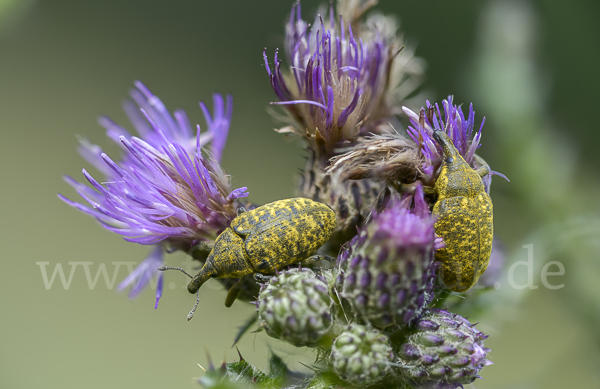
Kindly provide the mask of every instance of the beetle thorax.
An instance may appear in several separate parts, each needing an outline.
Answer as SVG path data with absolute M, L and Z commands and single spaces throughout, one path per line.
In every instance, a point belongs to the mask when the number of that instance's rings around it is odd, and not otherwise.
M 438 195 L 440 200 L 442 199 L 460 196 L 470 198 L 475 198 L 485 190 L 482 180 L 478 174 L 461 158 L 459 162 L 455 160 L 452 164 L 444 163 L 435 185 L 435 190 Z

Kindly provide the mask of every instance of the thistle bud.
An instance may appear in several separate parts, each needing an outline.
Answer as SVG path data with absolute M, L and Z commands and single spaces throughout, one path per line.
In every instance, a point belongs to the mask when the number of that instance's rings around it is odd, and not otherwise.
M 269 336 L 286 341 L 298 347 L 309 346 L 315 346 L 318 342 L 332 327 L 332 318 L 331 313 L 332 301 L 329 295 L 329 289 L 327 283 L 318 277 L 310 269 L 291 269 L 271 278 L 268 283 L 264 285 L 258 297 L 258 307 L 260 326 L 264 328 Z
M 336 287 L 346 313 L 353 315 L 356 321 L 370 324 L 379 329 L 391 329 L 410 322 L 430 303 L 433 296 L 432 290 L 435 279 L 435 268 L 433 256 L 433 248 L 435 240 L 433 221 L 426 213 L 426 208 L 421 191 L 415 195 L 419 208 L 419 212 L 424 214 L 423 219 L 398 203 L 376 215 L 371 223 L 353 239 L 338 259 L 338 276 L 336 280 Z
M 351 324 L 336 338 L 333 344 L 330 359 L 333 369 L 342 379 L 352 384 L 359 386 L 369 385 L 378 382 L 383 378 L 390 368 L 390 362 L 393 356 L 392 349 L 389 344 L 389 339 L 379 331 L 374 329 L 369 329 L 363 325 Z
M 418 384 L 428 381 L 435 381 L 440 384 L 444 383 L 460 385 L 472 383 L 476 378 L 480 378 L 478 374 L 482 367 L 493 363 L 485 358 L 490 349 L 484 347 L 483 342 L 488 336 L 474 327 L 467 319 L 440 309 L 428 309 L 414 325 L 412 332 L 408 334 L 407 341 L 401 346 L 398 358 L 399 369 L 402 375 Z

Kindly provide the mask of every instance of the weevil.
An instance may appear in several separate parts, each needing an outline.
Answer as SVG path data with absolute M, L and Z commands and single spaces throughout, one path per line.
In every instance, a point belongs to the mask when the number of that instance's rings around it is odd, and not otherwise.
M 493 237 L 493 209 L 492 202 L 485 189 L 482 178 L 491 172 L 487 165 L 476 171 L 464 160 L 446 133 L 438 130 L 433 133 L 435 140 L 442 146 L 444 159 L 434 188 L 437 198 L 433 208 L 433 215 L 437 217 L 435 224 L 436 235 L 443 237 L 445 248 L 440 249 L 435 253 L 436 260 L 441 262 L 440 274 L 443 282 L 450 289 L 457 292 L 464 292 L 472 287 L 487 268 L 491 254 Z
M 240 208 L 237 215 L 230 224 L 217 238 L 213 244 L 203 244 L 198 250 L 211 250 L 201 270 L 193 277 L 180 268 L 162 267 L 158 270 L 179 270 L 192 278 L 187 287 L 189 292 L 198 294 L 200 287 L 211 278 L 236 278 L 240 279 L 230 288 L 225 303 L 229 308 L 239 295 L 244 277 L 252 273 L 270 274 L 284 267 L 301 261 L 314 262 L 327 258 L 319 255 L 313 255 L 330 237 L 336 225 L 335 213 L 326 205 L 304 198 L 294 198 L 272 202 L 249 211 Z M 196 304 L 188 316 L 189 321 L 192 317 L 200 301 L 197 296 Z

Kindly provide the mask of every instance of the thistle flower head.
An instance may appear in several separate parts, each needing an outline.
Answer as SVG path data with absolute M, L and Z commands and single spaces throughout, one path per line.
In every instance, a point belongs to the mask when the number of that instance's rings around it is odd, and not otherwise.
M 258 297 L 258 308 L 260 325 L 265 329 L 269 336 L 286 341 L 299 347 L 316 345 L 323 336 L 328 333 L 333 323 L 331 313 L 332 301 L 329 295 L 329 289 L 325 280 L 317 277 L 315 273 L 308 269 L 295 269 L 285 271 L 270 279 L 268 283 L 263 287 Z
M 462 316 L 439 309 L 428 309 L 414 325 L 405 342 L 401 347 L 398 357 L 399 371 L 406 378 L 418 384 L 430 381 L 455 387 L 471 383 L 479 376 L 479 372 L 484 366 L 492 364 L 486 357 L 490 349 L 484 347 L 483 341 L 488 337 Z
M 317 15 L 312 25 L 302 20 L 299 1 L 293 5 L 286 31 L 285 49 L 290 68 L 289 73 L 282 71 L 278 51 L 274 56 L 274 68 L 271 69 L 265 50 L 263 54 L 272 87 L 280 101 L 273 103 L 286 106 L 298 124 L 292 131 L 308 137 L 315 148 L 327 155 L 332 155 L 334 146 L 341 140 L 350 140 L 358 135 L 361 127 L 368 127 L 368 122 L 372 123 L 390 113 L 380 110 L 386 101 L 392 63 L 399 49 L 396 40 L 389 38 L 376 23 L 354 32 L 352 20 L 348 21 L 341 16 L 337 17 L 331 7 L 328 15 Z
M 383 379 L 389 370 L 393 353 L 387 337 L 379 331 L 359 324 L 349 324 L 334 341 L 330 357 L 330 361 L 334 371 L 344 380 L 354 385 L 361 386 L 373 384 Z
M 344 307 L 358 322 L 367 323 L 382 329 L 391 329 L 414 320 L 433 298 L 432 290 L 435 279 L 435 268 L 433 255 L 435 242 L 434 221 L 429 214 L 420 185 L 414 197 L 414 206 L 412 212 L 405 207 L 413 201 L 412 197 L 407 197 L 401 202 L 392 203 L 389 208 L 375 215 L 370 223 L 343 250 L 338 259 L 338 275 L 335 285 Z
M 403 109 L 411 123 L 407 131 L 412 140 L 416 142 L 420 149 L 424 160 L 422 166 L 426 182 L 434 178 L 435 173 L 443 160 L 443 152 L 441 146 L 433 139 L 433 132 L 437 130 L 445 131 L 462 157 L 469 165 L 476 169 L 487 165 L 485 161 L 475 154 L 480 145 L 481 133 L 486 118 L 483 119 L 477 130 L 475 126 L 475 112 L 471 103 L 466 117 L 461 107 L 453 104 L 453 97 L 449 96 L 442 104 L 443 110 L 443 118 L 438 104 L 433 105 L 426 101 L 427 108 L 422 107 L 419 114 L 405 107 Z M 506 179 L 502 174 L 493 171 L 483 180 L 488 193 L 492 174 L 499 175 Z
M 102 184 L 84 169 L 83 173 L 93 189 L 68 177 L 66 179 L 92 207 L 87 207 L 58 195 L 66 203 L 94 217 L 107 229 L 123 236 L 126 240 L 143 244 L 154 244 L 166 240 L 177 247 L 190 247 L 195 241 L 214 239 L 219 232 L 226 228 L 235 214 L 235 199 L 247 196 L 246 188 L 232 189 L 228 179 L 215 158 L 220 158 L 228 130 L 231 111 L 231 97 L 226 107 L 221 96 L 216 95 L 214 117 L 204 108 L 209 129 L 208 133 L 201 133 L 199 126 L 194 137 L 185 113 L 178 111 L 172 116 L 158 98 L 150 93 L 140 82 L 131 94 L 139 107 L 139 112 L 127 104 L 126 109 L 140 137 L 132 136 L 125 130 L 105 117 L 101 119 L 109 137 L 123 146 L 124 154 L 120 162 L 113 160 L 97 146 L 82 141 L 80 152 L 96 167 L 105 174 Z M 212 141 L 212 156 L 203 155 L 202 147 Z
M 208 131 L 201 133 L 199 125 L 194 133 L 185 112 L 178 110 L 171 115 L 159 98 L 155 96 L 138 81 L 130 94 L 134 102 L 126 102 L 125 109 L 139 136 L 133 136 L 126 130 L 109 119 L 102 116 L 99 123 L 106 128 L 107 136 L 122 148 L 123 154 L 116 162 L 102 151 L 100 147 L 83 140 L 79 148 L 80 153 L 105 176 L 99 182 L 84 168 L 83 173 L 92 188 L 69 177 L 64 178 L 90 206 L 84 205 L 59 195 L 61 199 L 69 205 L 97 219 L 104 228 L 119 234 L 129 241 L 147 245 L 161 245 L 120 286 L 134 285 L 131 295 L 135 296 L 151 277 L 148 264 L 157 265 L 152 274 L 157 275 L 156 268 L 162 264 L 162 247 L 166 244 L 173 248 L 187 250 L 200 240 L 212 240 L 227 227 L 236 214 L 236 199 L 247 196 L 246 188 L 232 189 L 228 178 L 219 165 L 231 118 L 231 97 L 227 96 L 227 104 L 220 95 L 214 95 L 214 114 L 210 114 L 205 105 L 201 104 L 208 126 Z M 162 282 L 158 282 L 157 301 L 160 296 Z M 210 152 L 202 149 L 210 143 Z

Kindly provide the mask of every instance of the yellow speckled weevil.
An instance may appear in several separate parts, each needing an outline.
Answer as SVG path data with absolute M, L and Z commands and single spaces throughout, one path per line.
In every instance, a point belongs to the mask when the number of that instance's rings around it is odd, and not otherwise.
M 249 211 L 238 209 L 238 216 L 234 218 L 229 227 L 219 235 L 213 245 L 204 245 L 204 249 L 211 250 L 201 270 L 193 277 L 180 268 L 162 267 L 158 270 L 180 270 L 192 279 L 188 285 L 188 292 L 197 294 L 201 286 L 210 278 L 240 278 L 229 291 L 225 303 L 228 308 L 233 304 L 240 292 L 243 278 L 247 275 L 255 273 L 269 274 L 284 267 L 304 260 L 315 261 L 323 258 L 323 256 L 312 256 L 330 237 L 336 225 L 335 213 L 326 205 L 304 198 L 294 198 L 272 202 Z M 188 316 L 188 321 L 192 318 L 199 301 L 198 296 L 196 304 Z
M 442 280 L 449 289 L 458 292 L 463 292 L 471 288 L 487 268 L 492 250 L 493 232 L 493 225 L 492 202 L 486 191 L 481 177 L 486 176 L 490 171 L 487 165 L 476 171 L 469 166 L 462 157 L 446 133 L 438 130 L 433 133 L 435 140 L 442 146 L 444 158 L 434 189 L 438 197 L 433 209 L 433 213 L 437 218 L 435 229 L 437 235 L 443 237 L 445 247 L 436 252 L 436 260 L 441 262 L 440 272 Z

